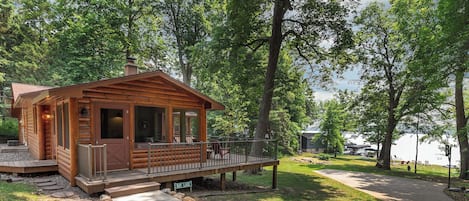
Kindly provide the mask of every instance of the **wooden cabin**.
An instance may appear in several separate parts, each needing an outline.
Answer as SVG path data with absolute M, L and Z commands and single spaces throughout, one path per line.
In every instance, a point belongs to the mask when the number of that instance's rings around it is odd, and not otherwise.
M 159 142 L 166 143 L 207 141 L 206 116 L 207 110 L 223 110 L 224 106 L 218 102 L 160 71 L 149 72 L 138 74 L 133 60 L 129 60 L 125 67 L 125 76 L 121 77 L 62 87 L 54 87 L 36 86 L 17 83 L 12 84 L 14 98 L 13 113 L 20 121 L 19 136 L 20 141 L 29 147 L 30 154 L 36 159 L 51 159 L 57 161 L 59 173 L 69 180 L 72 185 L 76 185 L 75 177 L 78 173 L 80 164 L 84 161 L 78 160 L 78 145 L 97 145 L 106 144 L 107 164 L 108 170 L 129 170 L 147 167 L 147 150 L 149 142 Z M 173 152 L 173 163 L 188 161 L 191 157 L 202 158 L 202 156 L 195 156 L 189 155 L 184 152 Z

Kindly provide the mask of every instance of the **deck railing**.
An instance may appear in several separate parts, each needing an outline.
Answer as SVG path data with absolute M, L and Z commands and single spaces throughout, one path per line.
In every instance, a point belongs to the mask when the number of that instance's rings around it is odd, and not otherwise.
M 244 164 L 258 162 L 277 160 L 277 140 L 244 140 L 242 141 L 223 141 L 205 142 L 183 143 L 148 143 L 147 174 L 153 174 L 193 169 L 198 169 L 218 167 L 226 167 L 232 165 Z M 261 147 L 261 150 L 256 152 L 251 150 L 253 143 Z
M 78 155 L 79 171 L 79 175 L 86 178 L 90 181 L 97 180 L 103 180 L 103 181 L 107 179 L 107 163 L 106 144 L 100 145 L 95 145 L 87 144 L 89 145 L 78 144 Z

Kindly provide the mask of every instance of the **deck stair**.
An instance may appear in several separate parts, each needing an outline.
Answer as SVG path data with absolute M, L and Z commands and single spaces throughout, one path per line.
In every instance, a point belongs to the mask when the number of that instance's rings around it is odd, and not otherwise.
M 127 185 L 119 186 L 108 188 L 105 189 L 105 193 L 112 197 L 112 198 L 129 195 L 133 194 L 146 192 L 158 190 L 160 189 L 160 184 L 156 182 L 143 182 L 145 183 L 140 183 Z

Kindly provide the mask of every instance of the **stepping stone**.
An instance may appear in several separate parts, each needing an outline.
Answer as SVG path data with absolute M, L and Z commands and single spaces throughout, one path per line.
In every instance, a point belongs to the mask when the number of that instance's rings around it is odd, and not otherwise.
M 37 183 L 43 183 L 49 182 L 53 181 L 50 179 L 46 179 L 42 178 L 44 179 L 36 179 L 32 182 Z
M 11 178 L 11 182 L 17 182 L 25 180 L 22 178 Z
M 56 192 L 51 195 L 52 197 L 57 198 L 67 198 L 71 197 L 75 195 L 73 192 L 69 191 L 66 191 L 62 192 Z
M 44 182 L 46 183 L 41 183 L 35 184 L 39 187 L 43 187 L 48 186 L 58 185 L 57 184 L 56 182 Z
M 457 188 L 454 187 L 450 188 L 449 187 L 448 191 L 455 192 L 460 192 L 461 190 L 461 188 Z
M 46 190 L 52 191 L 53 190 L 59 190 L 64 188 L 64 187 L 56 185 L 52 185 L 54 186 L 46 186 L 41 188 L 41 189 Z

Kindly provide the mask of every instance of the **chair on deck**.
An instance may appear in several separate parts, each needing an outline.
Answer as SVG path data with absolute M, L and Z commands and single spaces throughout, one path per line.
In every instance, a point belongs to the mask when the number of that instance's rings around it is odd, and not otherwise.
M 216 142 L 212 142 L 211 144 L 214 155 L 214 158 L 218 153 L 223 160 L 224 155 L 228 154 L 228 158 L 229 160 L 230 148 L 228 147 L 223 147 L 217 140 Z
M 193 142 L 193 137 L 191 136 L 186 136 L 186 143 L 193 143 L 194 141 Z
M 178 136 L 174 136 L 173 141 L 175 143 L 180 143 L 181 141 L 180 142 L 180 137 Z

